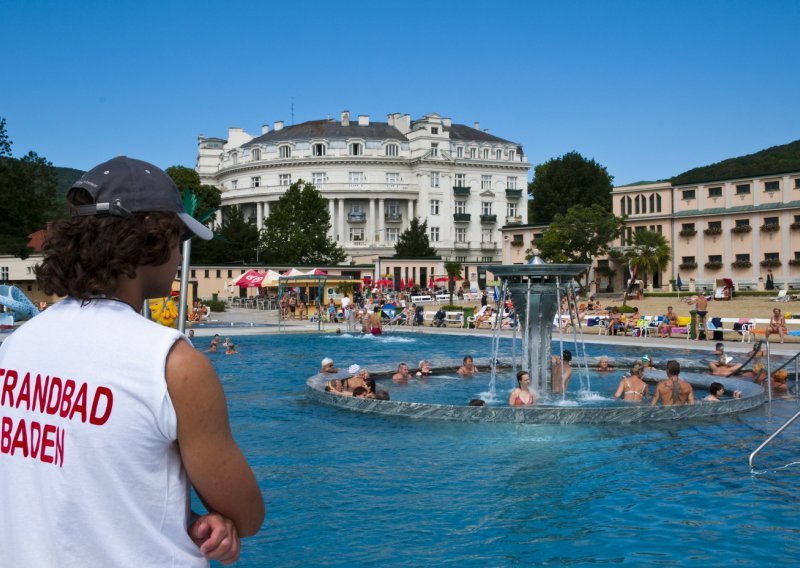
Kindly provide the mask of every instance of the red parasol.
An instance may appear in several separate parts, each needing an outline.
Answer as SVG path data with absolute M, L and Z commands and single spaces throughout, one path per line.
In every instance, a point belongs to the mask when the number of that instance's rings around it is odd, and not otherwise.
M 440 277 L 436 277 L 434 281 L 437 282 L 448 282 L 449 280 L 450 279 L 446 276 L 438 276 Z
M 242 287 L 257 287 L 261 285 L 262 281 L 266 278 L 266 274 L 260 273 L 256 271 L 251 269 L 244 273 L 236 280 L 235 285 Z
M 406 280 L 401 278 L 399 285 L 401 291 L 406 289 Z

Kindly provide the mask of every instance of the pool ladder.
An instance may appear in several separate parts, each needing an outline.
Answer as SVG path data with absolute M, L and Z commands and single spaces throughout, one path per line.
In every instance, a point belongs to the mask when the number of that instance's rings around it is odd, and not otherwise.
M 766 379 L 769 398 L 771 404 L 771 375 L 779 370 L 783 369 L 793 362 L 795 363 L 795 389 L 796 393 L 800 393 L 800 389 L 798 389 L 798 381 L 800 381 L 800 353 L 796 354 L 782 365 L 777 368 L 773 371 L 770 370 L 770 353 L 769 344 L 767 341 L 767 370 L 768 374 Z M 789 426 L 797 420 L 800 416 L 800 411 L 799 411 L 791 417 L 752 452 L 749 457 L 749 465 L 752 471 L 754 468 L 753 464 L 756 455 Z

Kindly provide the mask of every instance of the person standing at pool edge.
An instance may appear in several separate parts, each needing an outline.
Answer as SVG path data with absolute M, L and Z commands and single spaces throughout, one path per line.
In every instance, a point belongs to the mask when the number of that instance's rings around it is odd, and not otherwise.
M 238 560 L 240 537 L 256 534 L 264 519 L 264 503 L 257 481 L 230 432 L 224 393 L 211 363 L 176 330 L 157 325 L 138 314 L 145 299 L 168 295 L 181 259 L 180 241 L 195 235 L 209 240 L 213 233 L 184 212 L 177 187 L 163 171 L 145 162 L 119 156 L 94 168 L 75 183 L 66 195 L 72 217 L 55 223 L 48 231 L 37 276 L 43 292 L 67 297 L 21 327 L 0 346 L 0 408 L 3 429 L 0 458 L 0 549 L 4 564 L 19 566 L 208 566 L 208 558 L 228 563 Z M 192 485 L 211 512 L 190 524 L 188 495 Z M 49 393 L 47 402 L 28 395 L 38 389 Z

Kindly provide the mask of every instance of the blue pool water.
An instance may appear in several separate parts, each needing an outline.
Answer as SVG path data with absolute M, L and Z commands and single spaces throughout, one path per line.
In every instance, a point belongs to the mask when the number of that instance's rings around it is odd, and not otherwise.
M 418 566 L 422 565 L 485 566 L 600 564 L 724 565 L 739 564 L 758 566 L 796 562 L 800 551 L 800 465 L 786 465 L 800 458 L 800 425 L 791 427 L 758 458 L 759 475 L 749 473 L 748 453 L 798 409 L 798 401 L 781 401 L 745 414 L 686 422 L 617 426 L 480 424 L 414 420 L 353 413 L 311 403 L 304 396 L 306 378 L 317 371 L 324 355 L 334 357 L 337 366 L 387 364 L 438 357 L 489 356 L 490 340 L 480 337 L 427 335 L 420 333 L 377 338 L 328 335 L 237 336 L 238 356 L 210 354 L 226 389 L 234 433 L 254 469 L 267 501 L 267 519 L 260 534 L 244 541 L 241 566 Z M 589 346 L 590 355 L 622 355 L 623 348 Z M 691 356 L 690 351 L 649 352 L 657 360 Z M 476 395 L 485 390 L 486 375 L 473 380 Z M 626 346 L 626 356 L 646 354 Z M 615 384 L 622 373 L 616 372 L 607 380 Z M 510 341 L 500 347 L 508 357 Z

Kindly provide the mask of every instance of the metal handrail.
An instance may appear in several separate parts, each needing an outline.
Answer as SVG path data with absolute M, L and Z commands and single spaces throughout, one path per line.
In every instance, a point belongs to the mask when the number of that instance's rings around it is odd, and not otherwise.
M 800 418 L 800 411 L 799 411 L 788 420 L 776 431 L 771 435 L 755 450 L 750 454 L 749 459 L 749 464 L 752 471 L 753 468 L 753 462 L 756 455 L 766 446 L 778 435 L 797 419 Z

